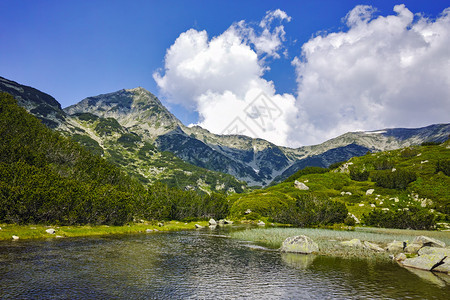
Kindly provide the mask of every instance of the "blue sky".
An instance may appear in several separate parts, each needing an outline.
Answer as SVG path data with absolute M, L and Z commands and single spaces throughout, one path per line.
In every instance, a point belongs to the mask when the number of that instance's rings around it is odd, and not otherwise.
M 247 107 L 249 97 L 253 97 L 251 90 L 237 91 L 219 85 L 226 80 L 197 77 L 192 80 L 175 74 L 174 65 L 202 63 L 202 57 L 195 53 L 180 60 L 175 59 L 177 50 L 185 56 L 182 38 L 203 40 L 204 45 L 198 51 L 214 56 L 212 40 L 224 39 L 226 31 L 241 40 L 236 42 L 250 59 L 255 52 L 254 64 L 238 71 L 238 79 L 264 91 L 283 116 L 277 120 L 265 120 L 265 128 L 259 128 L 250 115 L 237 116 L 253 130 L 253 134 L 243 133 L 268 139 L 278 144 L 293 146 L 316 143 L 349 130 L 372 130 L 390 126 L 413 127 L 450 121 L 438 112 L 449 108 L 449 94 L 444 91 L 423 95 L 409 104 L 415 111 L 404 111 L 412 117 L 406 120 L 398 115 L 405 102 L 394 103 L 394 98 L 412 97 L 405 92 L 411 89 L 401 81 L 396 85 L 403 93 L 390 86 L 383 86 L 383 79 L 367 78 L 379 83 L 378 91 L 363 87 L 358 94 L 351 91 L 338 96 L 343 100 L 323 100 L 336 97 L 336 90 L 326 88 L 339 84 L 363 86 L 368 83 L 352 80 L 363 77 L 362 73 L 348 74 L 347 80 L 322 82 L 325 90 L 316 90 L 306 84 L 315 76 L 326 77 L 318 64 L 319 60 L 312 51 L 309 57 L 305 56 L 305 44 L 320 36 L 332 43 L 333 33 L 350 34 L 350 29 L 364 28 L 366 33 L 372 30 L 366 23 L 377 29 L 374 21 L 379 17 L 407 15 L 403 10 L 394 11 L 394 5 L 405 4 L 405 9 L 414 15 L 414 20 L 404 27 L 404 45 L 418 45 L 417 39 L 408 39 L 414 25 L 424 32 L 418 22 L 425 19 L 441 36 L 448 36 L 448 30 L 438 28 L 438 18 L 442 24 L 447 24 L 441 14 L 450 4 L 446 1 L 208 1 L 31 1 L 0 0 L 0 76 L 31 86 L 52 95 L 65 107 L 90 96 L 141 86 L 160 97 L 173 113 L 186 124 L 197 123 L 216 133 L 224 133 L 221 129 L 237 117 L 223 107 Z M 270 36 L 280 44 L 268 51 L 255 40 L 261 41 L 263 29 L 268 29 Z M 447 45 L 450 50 L 448 39 L 442 39 L 434 54 L 443 55 L 439 58 L 448 68 L 449 57 L 439 49 Z M 349 12 L 361 6 L 359 23 L 350 25 Z M 423 104 L 431 97 L 439 99 L 428 104 L 441 107 L 436 111 L 423 112 Z M 276 15 L 266 28 L 261 26 L 262 19 L 277 11 L 286 15 Z M 423 62 L 415 69 L 410 67 L 400 74 L 420 73 L 427 64 Z M 320 46 L 341 62 L 346 60 L 336 50 Z M 379 72 L 376 60 L 391 56 L 375 57 L 368 67 L 374 72 Z M 371 114 L 393 114 L 380 122 L 372 120 Z M 386 42 L 390 46 L 381 50 L 405 48 L 392 43 L 392 39 Z M 359 107 L 358 102 L 363 98 L 375 105 Z M 422 51 L 420 46 L 407 50 L 414 54 Z M 414 112 L 428 113 L 428 118 L 417 117 Z M 319 112 L 326 107 L 339 111 L 338 116 L 332 111 Z M 393 93 L 387 96 L 380 92 L 384 87 Z M 355 103 L 344 103 L 348 97 L 355 97 Z M 362 45 L 344 49 L 348 54 Z M 437 90 L 431 83 L 421 89 Z M 368 35 L 367 39 L 380 40 L 384 38 Z M 218 115 L 228 115 L 226 119 L 218 121 Z M 222 59 L 234 61 L 227 53 Z M 340 74 L 336 66 L 332 66 L 333 73 Z M 449 88 L 448 80 L 440 83 Z M 449 71 L 442 69 L 444 79 Z M 167 50 L 171 47 L 175 50 L 169 55 Z M 249 77 L 239 78 L 248 71 Z M 322 57 L 328 57 L 327 52 L 321 52 Z M 217 65 L 218 70 L 223 72 L 222 65 Z M 380 108 L 389 107 L 389 113 Z M 387 74 L 393 74 L 392 70 L 386 69 Z M 344 64 L 345 71 L 351 68 Z M 194 84 L 196 91 L 191 93 Z M 241 27 L 236 26 L 242 20 Z

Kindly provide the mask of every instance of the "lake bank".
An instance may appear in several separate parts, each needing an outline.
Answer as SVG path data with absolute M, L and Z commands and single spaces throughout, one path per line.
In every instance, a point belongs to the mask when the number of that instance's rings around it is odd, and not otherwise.
M 171 221 L 167 222 L 161 222 L 163 226 L 158 225 L 160 222 L 136 223 L 130 225 L 118 226 L 109 226 L 105 225 L 93 226 L 88 225 L 70 226 L 58 226 L 36 225 L 25 225 L 3 224 L 0 225 L 0 241 L 11 240 L 13 236 L 16 236 L 20 239 L 38 239 L 57 238 L 74 237 L 97 236 L 116 234 L 131 234 L 148 232 L 149 233 L 195 229 L 195 223 L 204 226 L 209 225 L 207 221 L 186 222 L 176 221 Z M 47 232 L 48 229 L 53 229 L 56 231 L 52 234 Z
M 346 258 L 361 258 L 375 260 L 391 260 L 388 252 L 378 252 L 362 247 L 353 247 L 341 245 L 341 242 L 359 238 L 361 242 L 365 241 L 376 244 L 383 248 L 388 244 L 395 240 L 412 242 L 416 236 L 425 235 L 442 241 L 450 246 L 450 232 L 444 231 L 406 230 L 398 229 L 370 228 L 364 227 L 357 227 L 353 230 L 340 230 L 307 228 L 258 228 L 239 231 L 231 233 L 231 237 L 241 240 L 249 241 L 271 249 L 278 249 L 286 238 L 299 235 L 306 235 L 319 245 L 319 255 Z

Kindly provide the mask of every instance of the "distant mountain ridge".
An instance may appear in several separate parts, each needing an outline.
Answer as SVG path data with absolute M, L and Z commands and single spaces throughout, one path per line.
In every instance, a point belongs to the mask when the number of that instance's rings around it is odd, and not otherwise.
M 295 148 L 281 147 L 264 140 L 236 135 L 216 135 L 198 126 L 190 127 L 185 126 L 171 113 L 165 108 L 156 96 L 140 87 L 135 89 L 121 90 L 116 92 L 90 97 L 66 108 L 61 112 L 62 118 L 55 120 L 54 114 L 47 115 L 47 119 L 58 124 L 57 129 L 72 135 L 82 135 L 94 141 L 90 144 L 97 143 L 102 150 L 120 159 L 130 155 L 122 148 L 116 148 L 117 141 L 130 139 L 133 144 L 138 148 L 145 144 L 155 146 L 161 151 L 168 151 L 190 164 L 211 170 L 229 174 L 251 185 L 268 186 L 274 179 L 281 180 L 288 177 L 300 168 L 312 165 L 326 167 L 335 162 L 346 160 L 354 156 L 364 155 L 368 151 L 380 151 L 396 149 L 428 141 L 445 141 L 450 133 L 450 124 L 438 124 L 416 129 L 408 129 L 396 128 L 365 132 L 350 132 L 320 144 Z M 124 165 L 134 166 L 136 171 L 144 177 L 152 177 L 150 170 L 142 170 L 143 165 L 132 162 L 137 158 L 129 156 L 129 161 L 122 161 Z M 112 126 L 113 135 L 99 135 L 95 128 L 100 126 Z M 90 114 L 99 117 L 102 121 L 97 120 L 90 123 L 79 119 L 84 114 Z M 0 81 L 0 89 L 10 88 Z M 20 98 L 27 99 L 27 95 L 18 93 Z M 25 107 L 32 107 L 24 101 L 21 105 Z M 16 83 L 15 90 L 23 87 Z M 154 172 L 162 172 L 163 166 Z M 29 102 L 34 102 L 33 98 L 29 98 Z M 8 80 L 7 85 L 14 85 Z

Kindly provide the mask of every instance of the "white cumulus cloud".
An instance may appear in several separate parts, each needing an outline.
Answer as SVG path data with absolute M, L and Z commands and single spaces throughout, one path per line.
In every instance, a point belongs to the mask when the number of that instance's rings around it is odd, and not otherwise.
M 389 127 L 417 127 L 436 123 L 449 121 L 450 101 L 450 8 L 444 10 L 440 16 L 435 19 L 429 19 L 419 14 L 415 15 L 403 5 L 394 6 L 395 14 L 387 16 L 374 16 L 375 9 L 369 6 L 357 6 L 346 15 L 345 21 L 349 29 L 344 32 L 335 32 L 313 38 L 303 45 L 301 57 L 296 57 L 292 62 L 296 69 L 298 85 L 298 96 L 296 104 L 299 111 L 296 118 L 291 120 L 292 131 L 289 135 L 290 139 L 303 144 L 315 144 L 349 131 L 379 129 Z
M 258 24 L 252 24 L 242 21 L 232 24 L 224 33 L 210 38 L 206 31 L 189 30 L 181 34 L 166 52 L 164 68 L 153 75 L 162 93 L 169 102 L 180 104 L 199 113 L 199 125 L 215 133 L 239 133 L 268 140 L 279 145 L 295 146 L 316 144 L 349 131 L 381 129 L 391 127 L 418 127 L 436 123 L 449 122 L 450 96 L 450 8 L 445 9 L 438 17 L 432 19 L 412 12 L 403 5 L 396 5 L 392 14 L 385 16 L 378 16 L 376 8 L 359 4 L 342 19 L 347 26 L 345 31 L 325 33 L 312 38 L 301 47 L 301 55 L 291 61 L 297 75 L 297 95 L 277 94 L 273 82 L 264 79 L 263 75 L 270 70 L 270 61 L 277 59 L 288 50 L 285 46 L 286 33 L 283 24 L 292 20 L 286 13 L 280 10 L 269 11 Z
M 209 38 L 207 32 L 191 29 L 181 34 L 167 51 L 165 58 L 165 66 L 163 72 L 155 72 L 153 76 L 159 87 L 169 102 L 180 104 L 188 108 L 198 111 L 200 118 L 198 125 L 218 134 L 226 134 L 239 133 L 255 137 L 263 138 L 280 145 L 287 145 L 289 128 L 288 121 L 296 116 L 295 98 L 288 94 L 280 95 L 276 93 L 273 83 L 262 78 L 264 72 L 269 69 L 264 60 L 268 57 L 279 58 L 279 52 L 283 50 L 282 44 L 285 34 L 284 28 L 281 22 L 290 20 L 286 13 L 280 10 L 268 11 L 258 28 L 254 28 L 243 20 L 234 24 L 219 36 Z

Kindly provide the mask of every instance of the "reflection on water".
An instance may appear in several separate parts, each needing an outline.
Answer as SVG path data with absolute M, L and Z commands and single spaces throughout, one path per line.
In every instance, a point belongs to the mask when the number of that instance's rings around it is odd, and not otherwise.
M 200 298 L 309 299 L 377 299 L 381 298 L 448 299 L 450 287 L 442 278 L 440 284 L 434 284 L 393 263 L 374 263 L 357 260 L 348 260 L 317 256 L 285 254 L 256 247 L 249 247 L 248 243 L 224 237 L 224 231 L 200 231 L 150 234 L 42 241 L 0 242 L 0 298 L 20 299 L 27 298 L 61 299 L 126 298 L 139 299 Z

